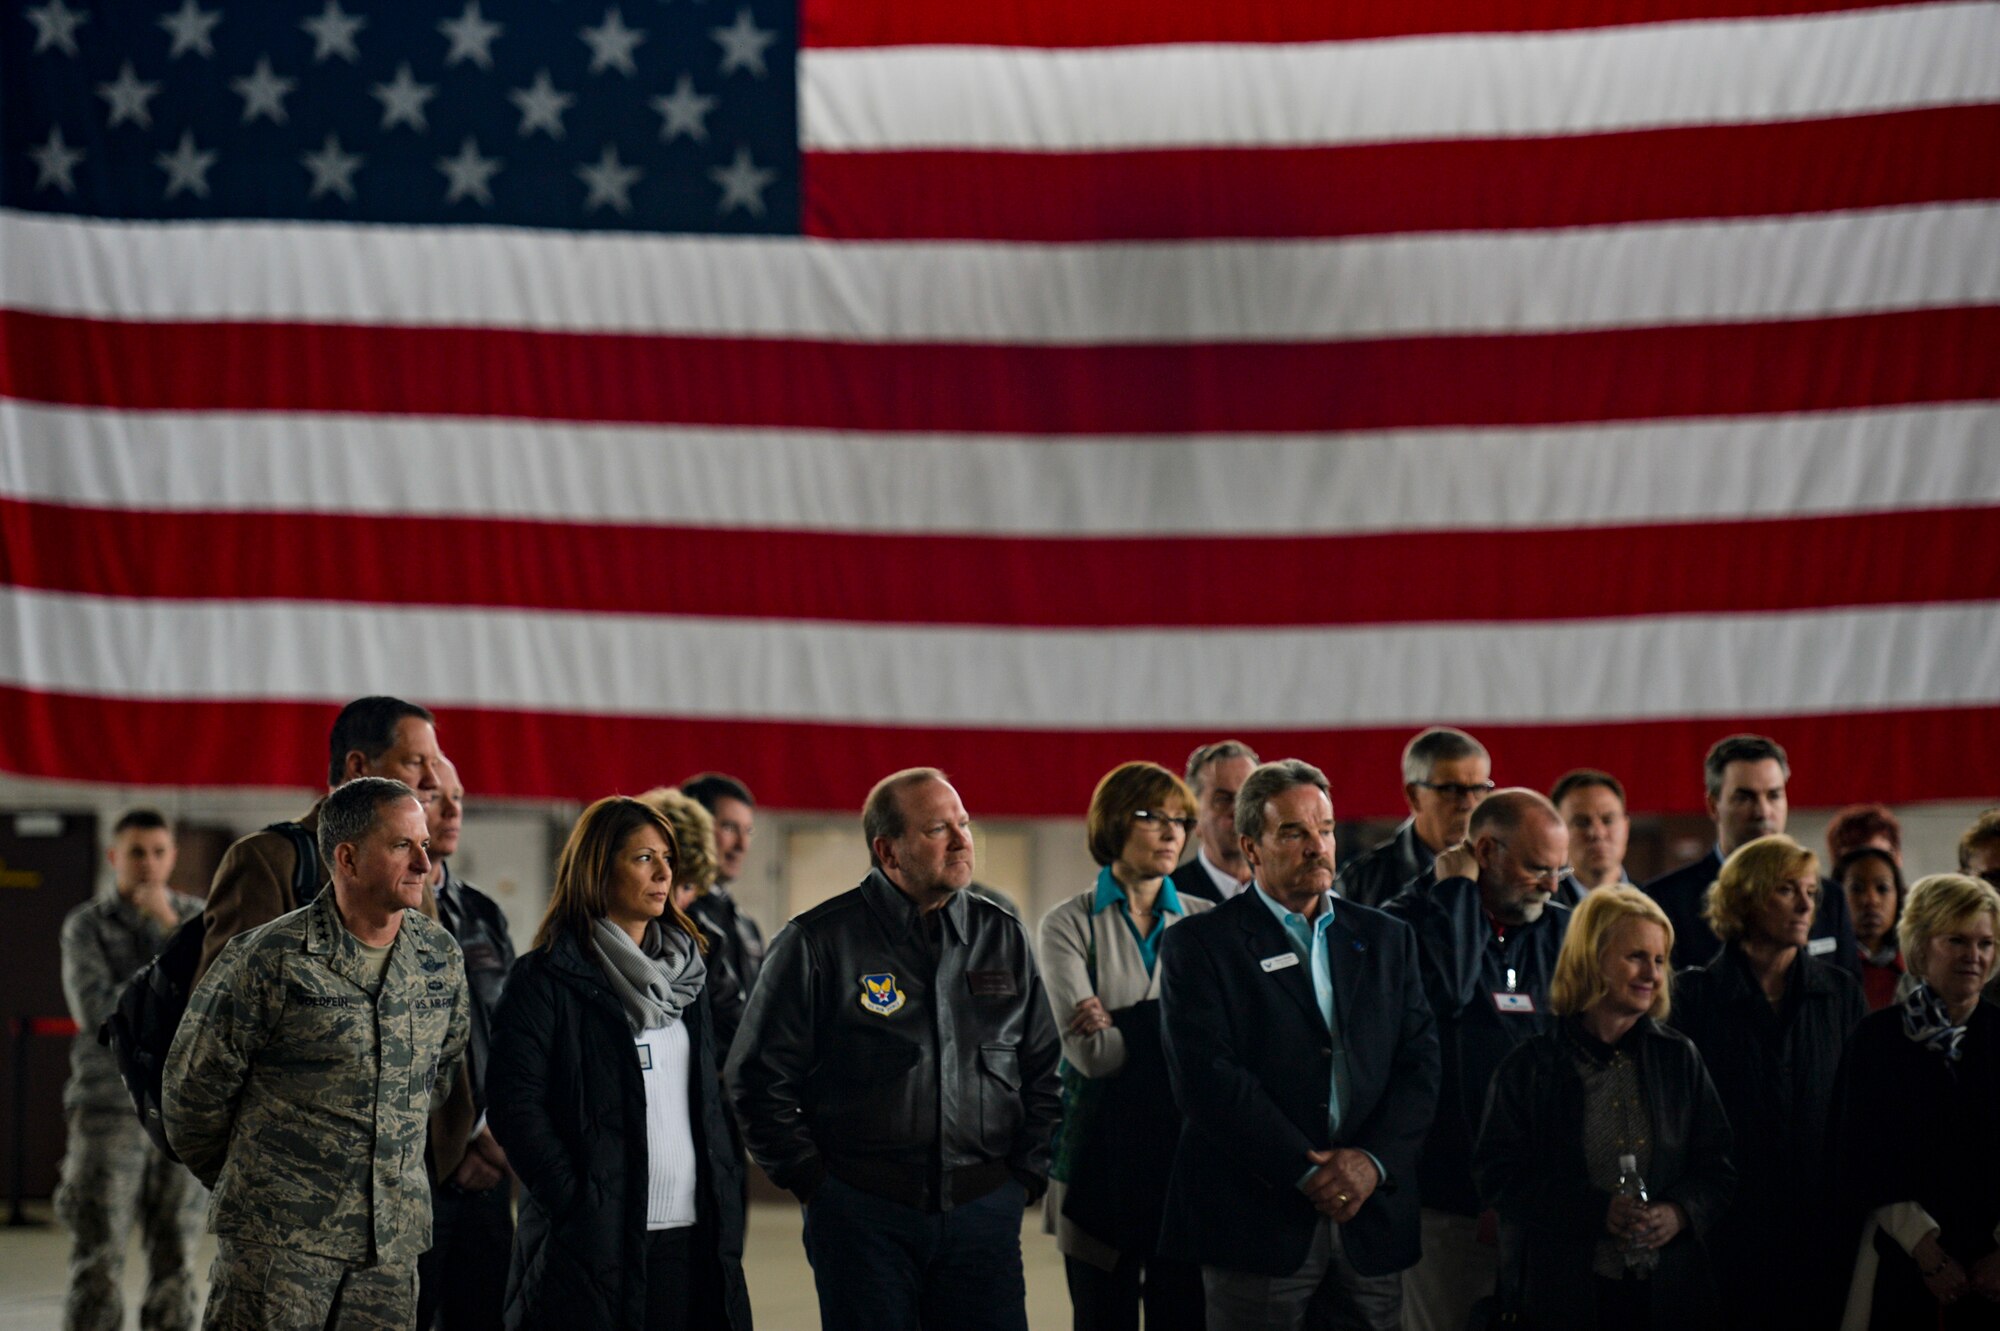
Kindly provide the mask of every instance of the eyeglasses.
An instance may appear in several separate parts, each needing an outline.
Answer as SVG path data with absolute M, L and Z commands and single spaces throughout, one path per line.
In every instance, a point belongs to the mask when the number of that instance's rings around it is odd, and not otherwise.
M 1494 790 L 1496 786 L 1492 780 L 1474 784 L 1421 781 L 1414 784 L 1449 798 L 1458 799 L 1485 794 Z
M 1197 820 L 1192 817 L 1177 817 L 1160 810 L 1140 809 L 1133 812 L 1132 817 L 1136 823 L 1147 825 L 1178 826 L 1184 834 L 1191 835 L 1197 825 Z

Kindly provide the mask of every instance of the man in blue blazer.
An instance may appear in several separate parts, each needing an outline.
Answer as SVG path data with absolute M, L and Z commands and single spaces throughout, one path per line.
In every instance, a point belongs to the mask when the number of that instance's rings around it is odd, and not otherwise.
M 1252 889 L 1166 933 L 1160 958 L 1165 1054 L 1175 1095 L 1186 1121 L 1173 1159 L 1161 1252 L 1202 1264 L 1208 1331 L 1299 1328 L 1314 1295 L 1340 1325 L 1393 1330 L 1400 1322 L 1400 1272 L 1419 1259 L 1417 1156 L 1437 1104 L 1441 1059 L 1434 1018 L 1422 990 L 1414 937 L 1408 926 L 1382 912 L 1334 897 L 1334 823 L 1326 776 L 1301 760 L 1285 760 L 1257 767 L 1239 789 L 1235 828 L 1254 873 Z

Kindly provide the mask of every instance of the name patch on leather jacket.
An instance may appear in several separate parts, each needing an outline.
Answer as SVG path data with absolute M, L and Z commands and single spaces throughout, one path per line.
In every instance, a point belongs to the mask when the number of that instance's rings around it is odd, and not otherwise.
M 977 997 L 1013 997 L 1018 993 L 1014 974 L 1005 970 L 967 970 L 966 977 L 972 993 Z

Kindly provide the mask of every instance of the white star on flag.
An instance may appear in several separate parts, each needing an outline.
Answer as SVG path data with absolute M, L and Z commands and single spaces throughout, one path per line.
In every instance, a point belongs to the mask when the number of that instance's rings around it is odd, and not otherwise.
M 350 202 L 354 197 L 353 174 L 364 162 L 362 155 L 343 152 L 336 135 L 328 134 L 321 151 L 302 155 L 300 161 L 314 176 L 308 197 L 317 198 L 331 192 Z
M 82 149 L 72 148 L 66 144 L 59 126 L 53 126 L 48 141 L 30 151 L 30 156 L 36 163 L 38 170 L 36 187 L 38 191 L 53 184 L 64 194 L 75 193 L 73 169 L 86 155 Z
M 326 7 L 319 16 L 301 21 L 300 26 L 315 39 L 314 63 L 337 56 L 350 62 L 358 61 L 359 55 L 355 36 L 367 23 L 366 17 L 347 15 L 340 7 L 337 0 L 327 0 Z
M 538 72 L 532 86 L 510 90 L 509 98 L 521 113 L 522 117 L 519 133 L 524 136 L 538 129 L 544 130 L 553 138 L 560 139 L 565 134 L 561 119 L 564 111 L 574 103 L 575 96 L 554 89 L 548 71 L 545 67 Z
M 214 151 L 198 151 L 191 130 L 185 130 L 174 153 L 158 153 L 154 161 L 168 176 L 164 197 L 171 198 L 184 191 L 205 198 L 210 193 L 205 174 L 215 164 L 218 154 Z
M 724 49 L 718 73 L 725 75 L 739 69 L 748 69 L 758 78 L 766 77 L 767 71 L 763 52 L 776 38 L 776 31 L 758 28 L 748 7 L 740 8 L 734 23 L 728 27 L 711 28 L 711 35 Z
M 611 67 L 628 76 L 637 73 L 632 51 L 647 38 L 644 31 L 625 27 L 619 7 L 607 10 L 603 23 L 597 28 L 585 27 L 579 31 L 579 37 L 593 50 L 589 71 L 595 74 Z
M 296 80 L 276 76 L 271 67 L 268 56 L 260 56 L 255 68 L 250 75 L 233 80 L 229 86 L 244 99 L 243 122 L 247 123 L 261 116 L 268 116 L 274 123 L 285 124 L 288 117 L 282 101 L 296 86 Z
M 176 59 L 191 50 L 206 59 L 214 56 L 212 32 L 223 16 L 221 11 L 202 11 L 194 0 L 184 0 L 179 11 L 160 17 L 157 24 L 171 35 L 172 43 L 168 54 L 170 59 Z
M 739 146 L 731 166 L 724 168 L 711 168 L 708 174 L 723 190 L 717 213 L 726 214 L 738 205 L 754 216 L 761 216 L 766 212 L 761 194 L 776 178 L 775 171 L 755 166 L 747 147 Z
M 139 80 L 130 61 L 122 64 L 117 80 L 98 85 L 96 92 L 106 100 L 109 109 L 107 127 L 115 127 L 130 120 L 142 129 L 151 127 L 152 120 L 148 103 L 160 90 L 161 84 Z
M 607 204 L 622 214 L 630 211 L 629 189 L 643 174 L 640 168 L 624 166 L 620 162 L 614 145 L 606 145 L 598 163 L 577 167 L 577 175 L 589 186 L 585 206 L 587 211 L 594 211 L 599 207 Z
M 706 141 L 705 115 L 716 105 L 716 98 L 696 93 L 690 74 L 681 73 L 671 94 L 650 99 L 650 105 L 664 118 L 660 137 L 665 141 L 671 141 L 684 131 L 694 141 Z
M 467 58 L 484 70 L 492 67 L 491 43 L 504 32 L 504 25 L 484 20 L 477 0 L 470 0 L 460 18 L 438 22 L 437 29 L 450 40 L 450 48 L 445 58 L 446 65 L 451 66 Z
M 49 4 L 25 10 L 25 17 L 36 29 L 36 39 L 32 54 L 39 54 L 52 45 L 65 54 L 75 56 L 80 52 L 75 36 L 76 28 L 89 20 L 88 12 L 70 10 L 61 0 L 50 0 Z
M 427 131 L 426 104 L 435 93 L 435 86 L 420 83 L 414 80 L 409 62 L 399 65 L 393 82 L 374 85 L 371 94 L 383 105 L 383 115 L 379 128 L 386 130 L 398 124 L 406 124 L 419 133 Z
M 501 169 L 501 159 L 481 157 L 473 137 L 467 136 L 456 158 L 438 158 L 435 166 L 448 178 L 447 204 L 469 197 L 484 206 L 491 206 L 492 198 L 488 181 Z

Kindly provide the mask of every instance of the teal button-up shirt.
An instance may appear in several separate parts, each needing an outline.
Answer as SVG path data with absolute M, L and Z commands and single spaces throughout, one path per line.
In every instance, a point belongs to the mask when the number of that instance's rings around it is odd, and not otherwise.
M 1319 912 L 1312 919 L 1288 909 L 1265 892 L 1260 883 L 1253 886 L 1259 899 L 1279 922 L 1295 954 L 1308 969 L 1318 1007 L 1327 1027 L 1333 1052 L 1329 1107 L 1329 1139 L 1337 1139 L 1349 1093 L 1350 1074 L 1335 1001 L 1330 948 L 1325 937 L 1333 924 L 1336 898 L 1330 890 L 1323 895 Z M 1386 1180 L 1386 1171 L 1373 1153 L 1363 1151 L 1375 1165 L 1380 1176 Z M 1308 1169 L 1300 1185 L 1312 1171 Z
M 1158 947 L 1166 926 L 1165 914 L 1184 915 L 1185 909 L 1170 878 L 1165 880 L 1155 901 L 1154 921 L 1151 928 L 1143 937 L 1130 917 L 1127 895 L 1107 865 L 1100 870 L 1091 909 L 1093 914 L 1100 914 L 1114 906 L 1136 943 L 1142 960 L 1149 975 L 1155 971 Z

